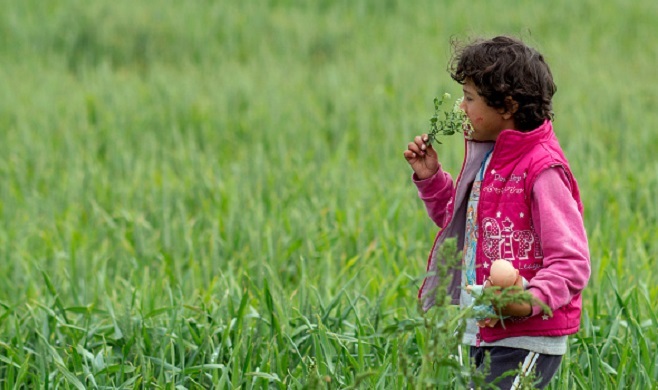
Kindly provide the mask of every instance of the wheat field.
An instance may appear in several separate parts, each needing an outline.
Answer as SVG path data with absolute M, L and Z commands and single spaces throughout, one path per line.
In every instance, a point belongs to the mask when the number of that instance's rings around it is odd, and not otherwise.
M 545 54 L 557 82 L 555 129 L 581 188 L 592 261 L 592 277 L 585 291 L 581 331 L 574 336 L 551 389 L 645 389 L 658 387 L 657 343 L 658 165 L 658 73 L 654 70 L 658 59 L 658 3 L 651 1 L 459 2 L 376 0 L 151 1 L 0 0 L 0 270 L 0 389 L 114 389 L 463 388 L 470 372 L 455 362 L 456 350 L 448 345 L 455 308 L 441 307 L 426 316 L 417 310 L 416 295 L 436 230 L 416 195 L 402 152 L 413 136 L 427 131 L 433 97 L 448 92 L 457 97 L 462 89 L 446 73 L 451 40 L 502 34 L 516 35 Z M 463 142 L 456 137 L 444 139 L 439 152 L 444 169 L 457 175 L 463 155 Z

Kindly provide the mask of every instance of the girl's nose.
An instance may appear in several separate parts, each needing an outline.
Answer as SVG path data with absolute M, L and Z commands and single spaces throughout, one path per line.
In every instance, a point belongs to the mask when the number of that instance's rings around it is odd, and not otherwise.
M 464 111 L 465 111 L 466 105 L 465 106 L 465 102 L 466 101 L 462 100 L 459 105 L 459 109 L 463 110 Z

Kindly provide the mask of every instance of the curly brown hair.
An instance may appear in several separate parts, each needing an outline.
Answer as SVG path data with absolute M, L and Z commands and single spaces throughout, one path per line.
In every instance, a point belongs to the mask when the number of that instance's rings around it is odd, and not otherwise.
M 549 67 L 540 53 L 517 39 L 509 36 L 498 36 L 491 39 L 478 39 L 464 46 L 457 41 L 453 41 L 454 52 L 449 67 L 450 76 L 462 85 L 470 78 L 481 95 L 489 106 L 513 112 L 513 116 L 517 129 L 524 132 L 530 131 L 538 127 L 547 119 L 553 119 L 552 98 L 557 89 Z M 518 106 L 514 107 L 514 101 Z

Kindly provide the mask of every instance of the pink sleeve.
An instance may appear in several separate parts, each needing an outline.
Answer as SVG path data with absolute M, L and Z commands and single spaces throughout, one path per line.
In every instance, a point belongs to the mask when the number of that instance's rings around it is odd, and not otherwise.
M 414 183 L 417 187 L 419 196 L 425 205 L 429 216 L 439 227 L 443 227 L 446 210 L 447 205 L 453 193 L 453 181 L 450 175 L 443 171 L 440 167 L 437 173 L 429 178 L 420 181 L 414 173 L 412 177 Z
M 555 310 L 569 303 L 575 295 L 581 292 L 587 284 L 590 274 L 590 261 L 587 237 L 582 216 L 575 201 L 572 196 L 569 181 L 564 170 L 559 167 L 546 170 L 538 176 L 533 188 L 531 205 L 533 225 L 541 241 L 544 256 L 543 266 L 529 283 L 527 289 L 537 298 Z M 541 307 L 534 306 L 532 316 L 541 313 Z

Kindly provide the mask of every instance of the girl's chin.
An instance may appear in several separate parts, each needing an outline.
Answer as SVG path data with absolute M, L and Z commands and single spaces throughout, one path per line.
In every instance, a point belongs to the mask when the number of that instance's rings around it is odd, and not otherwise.
M 485 142 L 494 141 L 490 138 L 486 137 L 482 137 L 482 135 L 474 131 L 469 134 L 470 135 L 465 135 L 465 138 L 468 140 L 476 141 L 481 142 Z

